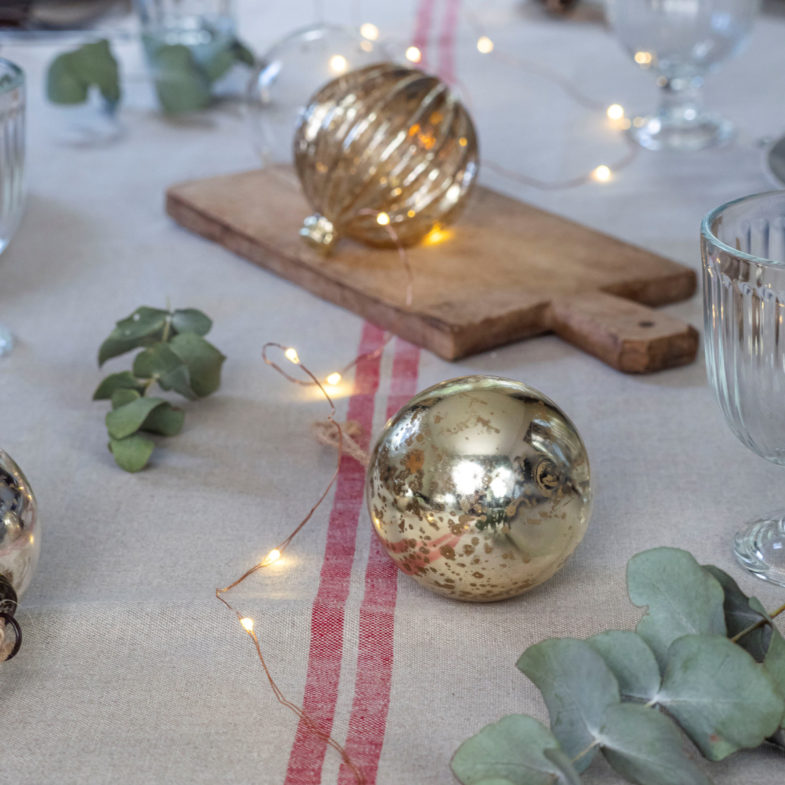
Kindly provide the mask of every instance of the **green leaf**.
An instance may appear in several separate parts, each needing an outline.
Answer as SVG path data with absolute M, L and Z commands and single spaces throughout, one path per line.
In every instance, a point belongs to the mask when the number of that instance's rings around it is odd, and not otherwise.
M 183 44 L 161 45 L 147 51 L 154 73 L 156 91 L 162 109 L 167 113 L 175 114 L 197 110 L 207 107 L 211 100 L 210 80 L 200 67 L 189 48 Z
M 713 565 L 703 565 L 705 569 L 721 584 L 724 592 L 724 612 L 728 637 L 732 638 L 760 622 L 765 621 L 765 625 L 742 636 L 737 643 L 750 653 L 757 662 L 763 661 L 769 648 L 772 632 L 768 613 L 758 599 L 744 594 L 734 579 L 721 569 Z
M 458 780 L 464 785 L 580 785 L 580 777 L 550 731 L 533 718 L 522 715 L 508 715 L 498 722 L 487 726 L 460 746 L 452 759 L 451 767 Z
M 109 412 L 106 416 L 106 425 L 110 436 L 114 439 L 123 439 L 139 430 L 149 415 L 154 409 L 167 403 L 163 398 L 141 397 Z
M 169 314 L 168 311 L 146 307 L 140 307 L 128 317 L 117 322 L 115 328 L 107 339 L 102 344 L 99 351 L 98 362 L 100 366 L 109 359 L 138 347 L 147 346 L 161 340 Z
M 685 752 L 682 737 L 678 729 L 671 720 L 656 709 L 636 704 L 627 703 L 609 706 L 600 736 L 603 754 L 614 770 L 629 780 L 640 785 L 711 785 L 711 781 Z
M 164 405 L 156 408 L 148 415 L 140 429 L 144 431 L 155 433 L 165 436 L 172 436 L 178 434 L 182 429 L 184 421 L 184 411 L 178 407 L 175 407 L 168 403 Z
M 78 104 L 86 101 L 91 87 L 97 87 L 106 101 L 113 105 L 117 103 L 121 96 L 118 64 L 106 39 L 86 44 L 73 51 L 58 55 L 50 64 L 47 74 L 47 96 L 52 103 L 65 104 Z
M 128 472 L 137 472 L 145 467 L 154 449 L 154 442 L 148 438 L 135 434 L 121 439 L 110 439 L 109 447 L 114 456 L 116 464 Z
M 592 745 L 600 731 L 607 706 L 620 702 L 619 684 L 601 656 L 586 641 L 564 638 L 546 640 L 527 649 L 517 662 L 517 667 L 536 684 L 542 693 L 550 714 L 551 729 L 567 755 L 574 759 Z M 578 771 L 584 771 L 596 751 L 592 749 L 573 763 Z
M 172 325 L 176 333 L 191 332 L 200 335 L 206 335 L 210 330 L 212 326 L 212 321 L 208 316 L 198 309 L 180 309 L 173 312 Z
M 145 378 L 154 377 L 164 390 L 172 389 L 189 399 L 193 399 L 197 396 L 191 386 L 188 368 L 185 362 L 175 353 L 170 345 L 163 343 L 158 343 L 139 353 L 134 360 L 133 369 L 134 375 Z
M 112 408 L 116 409 L 129 403 L 141 397 L 138 391 L 125 388 L 120 388 L 115 390 L 111 397 Z
M 766 670 L 772 678 L 777 688 L 780 695 L 785 699 L 785 639 L 777 628 L 773 628 L 773 632 L 770 643 L 764 662 L 764 666 Z M 785 717 L 781 726 L 785 727 Z
M 630 559 L 627 569 L 627 580 L 630 599 L 637 606 L 648 606 L 648 610 L 636 628 L 641 637 L 648 643 L 662 668 L 671 642 L 689 634 L 726 634 L 723 605 L 724 595 L 722 588 L 716 579 L 701 567 L 690 553 L 672 548 L 656 548 L 638 554 Z
M 70 54 L 71 67 L 78 78 L 84 83 L 97 86 L 105 100 L 112 104 L 118 103 L 121 96 L 118 63 L 111 50 L 108 40 L 101 40 L 83 45 Z
M 256 65 L 256 58 L 252 50 L 238 39 L 234 39 L 232 47 L 237 62 L 247 65 L 252 67 Z
M 618 682 L 622 697 L 646 701 L 651 700 L 659 691 L 661 680 L 659 667 L 652 651 L 643 639 L 636 632 L 611 630 L 596 635 L 588 639 L 587 643 L 601 655 Z
M 46 82 L 46 93 L 48 100 L 55 104 L 68 105 L 80 104 L 86 102 L 88 97 L 89 85 L 84 83 L 74 72 L 72 64 L 72 58 L 70 52 L 56 56 L 48 68 Z
M 99 385 L 93 395 L 93 400 L 98 400 L 111 399 L 113 394 L 116 390 L 123 389 L 135 390 L 141 393 L 144 389 L 144 384 L 128 371 L 117 373 L 107 376 Z
M 224 355 L 207 341 L 194 333 L 185 332 L 177 335 L 171 340 L 170 345 L 173 352 L 187 365 L 191 387 L 198 396 L 204 397 L 215 391 L 220 385 L 220 378 L 222 365 L 225 359 Z
M 747 652 L 724 637 L 717 635 L 687 635 L 674 642 L 670 649 L 662 687 L 657 700 L 678 722 L 708 759 L 721 760 L 739 749 L 757 747 L 778 729 L 785 713 L 785 702 L 778 693 L 773 679 Z
M 232 48 L 218 49 L 209 59 L 202 63 L 203 70 L 210 83 L 217 81 L 229 71 L 237 63 L 237 58 Z

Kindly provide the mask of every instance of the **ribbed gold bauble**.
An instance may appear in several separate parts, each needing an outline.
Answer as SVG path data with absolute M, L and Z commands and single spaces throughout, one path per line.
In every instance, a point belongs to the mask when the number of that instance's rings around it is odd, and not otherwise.
M 350 72 L 328 83 L 313 96 L 299 121 L 294 140 L 295 166 L 307 199 L 316 212 L 306 220 L 301 234 L 311 243 L 328 252 L 340 236 L 348 236 L 374 246 L 410 245 L 419 241 L 433 229 L 451 222 L 464 204 L 478 173 L 478 155 L 476 134 L 469 114 L 445 82 L 418 70 L 384 62 Z
M 545 581 L 561 568 L 583 537 L 591 513 L 590 469 L 585 447 L 573 424 L 550 399 L 523 383 L 495 377 L 469 376 L 440 383 L 418 394 L 388 422 L 373 451 L 367 475 L 367 503 L 375 530 L 396 565 L 428 589 L 451 598 L 480 602 L 511 598 Z

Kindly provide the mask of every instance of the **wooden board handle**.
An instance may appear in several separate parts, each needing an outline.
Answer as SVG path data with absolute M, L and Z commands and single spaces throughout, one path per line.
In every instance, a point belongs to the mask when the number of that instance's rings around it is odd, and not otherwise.
M 602 292 L 593 292 L 561 297 L 551 303 L 550 328 L 564 339 L 621 371 L 629 373 L 646 373 L 691 363 L 695 358 L 699 341 L 698 332 L 690 325 L 676 318 L 626 299 Z

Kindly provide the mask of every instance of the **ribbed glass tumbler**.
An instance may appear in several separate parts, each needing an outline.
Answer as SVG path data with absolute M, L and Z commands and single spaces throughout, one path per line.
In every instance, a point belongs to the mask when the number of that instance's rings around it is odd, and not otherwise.
M 24 206 L 25 115 L 25 85 L 24 74 L 19 67 L 7 60 L 0 58 L 0 255 L 5 250 L 20 221 Z M 10 331 L 0 323 L 0 356 L 11 350 L 13 341 Z
M 704 289 L 705 346 L 708 376 L 730 427 L 739 439 L 754 452 L 773 463 L 785 465 L 785 192 L 772 192 L 742 198 L 719 207 L 704 217 L 701 230 Z M 736 535 L 734 549 L 737 558 L 742 565 L 763 579 L 785 586 L 785 513 L 785 509 L 752 520 Z

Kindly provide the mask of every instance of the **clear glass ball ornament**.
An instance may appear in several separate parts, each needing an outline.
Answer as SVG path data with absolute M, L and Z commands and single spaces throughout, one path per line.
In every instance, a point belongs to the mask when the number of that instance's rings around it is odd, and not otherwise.
M 352 28 L 320 24 L 295 31 L 273 46 L 261 59 L 261 63 L 250 80 L 247 95 L 248 116 L 254 147 L 264 166 L 279 164 L 291 164 L 293 160 L 293 139 L 299 117 L 312 95 L 326 83 L 346 72 L 391 59 L 384 45 Z

